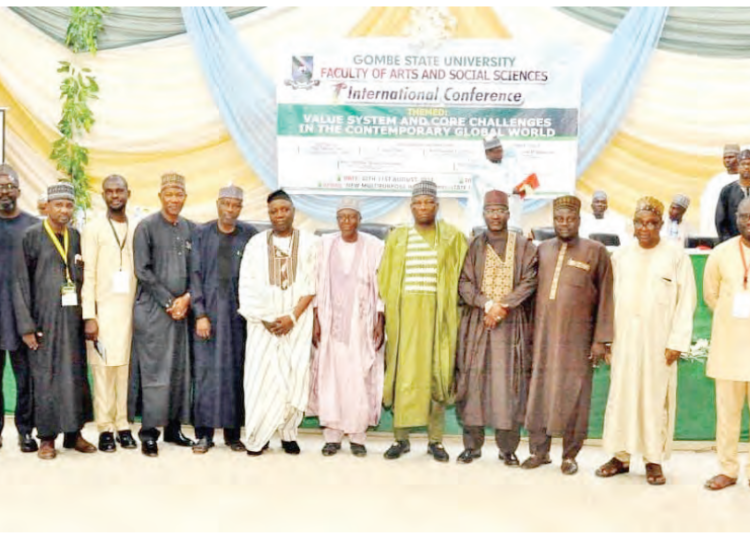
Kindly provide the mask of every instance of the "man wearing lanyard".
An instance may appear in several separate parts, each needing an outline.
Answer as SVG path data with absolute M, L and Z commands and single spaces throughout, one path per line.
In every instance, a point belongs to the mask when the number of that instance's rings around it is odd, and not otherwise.
M 87 377 L 82 314 L 80 304 L 80 291 L 83 278 L 83 271 L 79 233 L 68 226 L 74 212 L 74 187 L 69 183 L 62 182 L 48 187 L 48 217 L 44 222 L 28 228 L 24 234 L 22 249 L 16 257 L 16 280 L 14 290 L 14 305 L 18 330 L 29 351 L 29 358 L 33 382 L 35 420 L 41 445 L 37 455 L 44 460 L 56 458 L 55 439 L 60 432 L 64 433 L 63 447 L 86 453 L 96 452 L 96 448 L 81 436 L 80 431 L 85 423 L 91 420 L 92 414 L 90 391 Z
M 705 267 L 703 289 L 705 302 L 713 312 L 713 322 L 711 342 L 706 372 L 707 376 L 715 379 L 717 422 L 716 436 L 717 450 L 721 472 L 706 482 L 705 487 L 711 490 L 719 490 L 735 484 L 739 475 L 738 448 L 743 409 L 746 398 L 750 392 L 750 363 L 748 356 L 747 342 L 750 331 L 750 287 L 748 283 L 748 274 L 750 267 L 750 196 L 740 202 L 736 216 L 736 225 L 741 234 L 721 244 L 711 252 Z M 750 477 L 750 466 L 745 474 Z
M 107 215 L 89 222 L 83 232 L 84 282 L 82 292 L 84 325 L 88 358 L 94 381 L 94 413 L 99 434 L 99 450 L 106 452 L 116 451 L 115 435 L 123 448 L 133 449 L 137 446 L 131 433 L 127 419 L 127 403 L 129 368 L 132 334 L 132 319 L 136 284 L 133 265 L 133 236 L 134 226 L 130 224 L 125 210 L 130 194 L 126 180 L 118 175 L 111 175 L 104 180 L 102 196 L 107 207 Z

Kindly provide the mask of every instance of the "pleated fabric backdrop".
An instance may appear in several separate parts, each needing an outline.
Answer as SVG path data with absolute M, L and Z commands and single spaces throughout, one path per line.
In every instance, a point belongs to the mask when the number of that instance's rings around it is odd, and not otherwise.
M 157 206 L 158 177 L 166 170 L 177 170 L 188 176 L 189 192 L 187 215 L 201 221 L 213 217 L 217 188 L 230 180 L 246 188 L 247 200 L 243 218 L 264 219 L 267 188 L 234 141 L 216 104 L 190 35 L 181 33 L 172 37 L 100 51 L 95 57 L 79 54 L 76 61 L 93 69 L 101 88 L 100 99 L 93 104 L 98 123 L 83 142 L 91 151 L 90 173 L 96 186 L 108 174 L 118 172 L 130 179 L 134 205 L 154 210 Z M 721 169 L 722 144 L 750 141 L 750 111 L 739 101 L 750 79 L 750 59 L 738 52 L 741 32 L 729 43 L 714 42 L 702 56 L 684 47 L 667 45 L 669 39 L 676 42 L 674 21 L 691 15 L 683 8 L 678 18 L 667 16 L 664 34 L 610 139 L 579 178 L 578 187 L 585 204 L 595 188 L 609 191 L 611 206 L 618 212 L 629 214 L 637 197 L 648 193 L 666 201 L 679 190 L 695 201 L 687 217 L 697 225 L 699 196 L 707 180 Z M 0 106 L 9 106 L 6 146 L 7 159 L 23 176 L 22 206 L 30 209 L 37 195 L 58 176 L 48 158 L 60 111 L 57 62 L 73 56 L 62 44 L 7 7 L 0 11 Z M 277 46 L 290 36 L 310 40 L 340 36 L 400 36 L 409 19 L 409 8 L 267 8 L 238 16 L 231 23 L 243 45 L 270 80 L 275 68 Z M 550 8 L 501 8 L 451 8 L 451 12 L 458 22 L 455 38 L 501 38 L 545 35 L 581 48 L 581 61 L 591 65 L 612 40 L 614 24 L 595 23 L 578 13 L 574 15 Z M 378 219 L 395 223 L 408 220 L 408 210 L 403 203 Z M 463 217 L 459 203 L 443 203 L 443 215 L 449 220 Z M 300 215 L 300 223 L 307 228 L 325 224 L 321 221 Z M 678 37 L 686 42 L 686 28 Z M 723 23 L 715 18 L 704 23 Z

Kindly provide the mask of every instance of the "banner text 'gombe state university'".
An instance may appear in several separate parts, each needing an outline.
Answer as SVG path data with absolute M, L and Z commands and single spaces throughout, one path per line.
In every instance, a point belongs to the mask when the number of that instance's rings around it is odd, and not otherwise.
M 437 183 L 442 196 L 465 196 L 478 167 L 484 164 L 483 138 L 497 134 L 503 142 L 506 160 L 512 160 L 521 177 L 535 173 L 541 185 L 534 195 L 546 197 L 574 192 L 580 94 L 580 71 L 573 58 L 561 50 L 536 50 L 509 40 L 448 40 L 433 49 L 417 49 L 406 39 L 367 38 L 295 45 L 282 55 L 277 70 L 279 184 L 293 192 L 344 195 L 407 195 L 415 181 L 431 179 Z

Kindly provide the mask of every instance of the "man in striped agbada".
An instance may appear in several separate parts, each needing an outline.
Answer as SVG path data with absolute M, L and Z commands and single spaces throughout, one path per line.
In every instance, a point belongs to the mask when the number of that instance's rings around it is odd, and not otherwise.
M 442 444 L 445 408 L 453 400 L 455 356 L 459 319 L 458 298 L 458 280 L 467 248 L 466 239 L 457 228 L 436 219 L 438 210 L 437 187 L 433 181 L 423 181 L 415 184 L 412 194 L 411 209 L 415 224 L 398 228 L 389 233 L 378 274 L 378 284 L 385 307 L 387 341 L 386 346 L 386 371 L 383 399 L 385 407 L 392 407 L 395 442 L 384 454 L 386 459 L 396 459 L 410 450 L 409 428 L 428 425 L 428 452 L 436 461 L 447 462 L 449 457 Z
M 255 235 L 246 246 L 240 269 L 239 282 L 239 312 L 247 321 L 247 337 L 244 375 L 246 443 L 249 455 L 258 456 L 268 447 L 271 437 L 278 431 L 284 451 L 288 454 L 299 454 L 300 450 L 296 437 L 308 400 L 310 377 L 310 361 L 313 321 L 313 311 L 309 306 L 316 292 L 316 273 L 317 239 L 312 234 L 293 228 L 295 210 L 291 198 L 281 189 L 269 195 L 267 201 L 271 229 Z

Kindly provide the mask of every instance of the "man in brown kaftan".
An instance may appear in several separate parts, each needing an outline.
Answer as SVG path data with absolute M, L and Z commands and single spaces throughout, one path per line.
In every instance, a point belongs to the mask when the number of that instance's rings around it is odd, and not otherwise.
M 533 367 L 526 419 L 526 427 L 529 431 L 531 456 L 521 466 L 526 469 L 533 469 L 550 462 L 549 453 L 552 436 L 563 436 L 563 454 L 562 473 L 572 475 L 579 469 L 575 460 L 587 435 L 594 363 L 603 359 L 606 351 L 606 344 L 611 343 L 613 335 L 613 276 L 609 255 L 604 245 L 578 236 L 580 221 L 580 200 L 573 196 L 564 196 L 554 200 L 553 214 L 556 237 L 542 243 L 538 248 L 539 264 L 539 282 L 536 301 L 534 327 Z
M 457 410 L 463 425 L 464 450 L 458 458 L 458 463 L 470 463 L 481 456 L 485 426 L 494 427 L 501 460 L 510 466 L 519 466 L 515 451 L 520 441 L 520 429 L 523 423 L 531 367 L 531 341 L 532 299 L 537 283 L 537 265 L 536 248 L 531 241 L 506 228 L 509 218 L 508 195 L 495 189 L 485 195 L 483 215 L 488 229 L 473 239 L 464 263 L 459 282 L 459 294 L 465 305 L 461 319 L 456 366 Z

